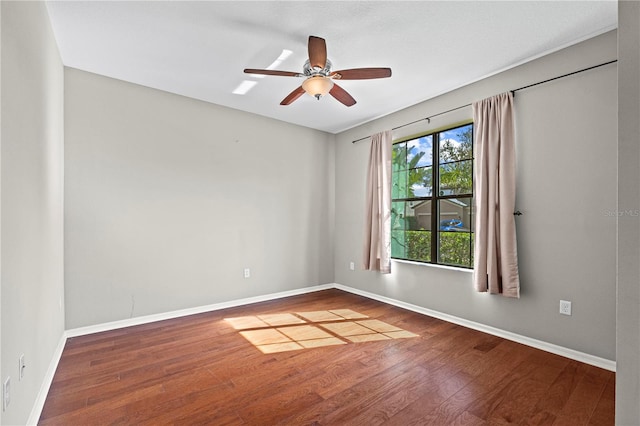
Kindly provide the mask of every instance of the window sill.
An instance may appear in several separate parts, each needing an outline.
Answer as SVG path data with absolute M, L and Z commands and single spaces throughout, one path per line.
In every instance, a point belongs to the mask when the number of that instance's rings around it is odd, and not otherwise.
M 426 263 L 400 259 L 390 259 L 394 262 L 415 265 L 428 267 L 442 269 L 457 271 L 471 273 L 473 273 L 473 269 L 458 267 L 445 265 Z

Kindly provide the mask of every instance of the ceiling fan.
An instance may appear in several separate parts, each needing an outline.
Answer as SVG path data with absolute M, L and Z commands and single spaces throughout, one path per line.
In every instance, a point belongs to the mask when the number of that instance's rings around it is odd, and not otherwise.
M 244 69 L 244 73 L 253 74 L 294 77 L 306 77 L 305 81 L 281 101 L 280 105 L 289 105 L 306 92 L 318 99 L 328 93 L 340 102 L 348 107 L 352 106 L 357 102 L 350 94 L 341 87 L 335 84 L 334 80 L 355 80 L 385 78 L 391 76 L 391 68 L 360 68 L 331 71 L 331 63 L 327 58 L 326 43 L 324 39 L 316 36 L 309 36 L 308 45 L 308 51 L 309 59 L 305 62 L 302 73 L 264 69 Z

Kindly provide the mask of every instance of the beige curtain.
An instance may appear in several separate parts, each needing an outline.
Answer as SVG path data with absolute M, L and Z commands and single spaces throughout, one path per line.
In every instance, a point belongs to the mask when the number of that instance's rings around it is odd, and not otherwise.
M 391 241 L 390 235 L 391 199 L 391 163 L 392 135 L 391 131 L 384 131 L 372 136 L 367 180 L 364 242 L 363 251 L 363 269 L 368 270 L 375 270 L 384 273 L 390 273 Z
M 513 114 L 513 94 L 509 92 L 473 103 L 475 157 L 474 164 L 474 175 L 476 214 L 474 262 L 474 282 L 476 289 L 481 292 L 497 293 L 510 297 L 519 297 L 519 278 L 514 214 L 515 200 L 515 142 Z

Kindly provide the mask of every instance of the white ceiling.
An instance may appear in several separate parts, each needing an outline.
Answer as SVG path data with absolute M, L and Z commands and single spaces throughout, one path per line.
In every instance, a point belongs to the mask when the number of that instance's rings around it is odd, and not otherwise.
M 116 2 L 88 1 L 48 1 L 48 9 L 64 65 L 75 68 L 329 132 L 336 133 L 425 100 L 617 27 L 617 4 L 615 0 L 602 1 L 374 1 L 304 2 L 282 1 L 136 1 Z M 392 67 L 392 78 L 376 80 L 343 81 L 339 84 L 357 100 L 357 104 L 348 108 L 329 96 L 317 100 L 305 94 L 290 106 L 279 106 L 280 101 L 303 82 L 301 78 L 268 76 L 258 79 L 243 73 L 244 68 L 266 68 L 287 48 L 294 53 L 276 69 L 299 72 L 307 58 L 307 41 L 309 34 L 325 38 L 334 70 L 362 67 Z M 259 83 L 244 96 L 231 93 L 243 80 L 254 80 Z

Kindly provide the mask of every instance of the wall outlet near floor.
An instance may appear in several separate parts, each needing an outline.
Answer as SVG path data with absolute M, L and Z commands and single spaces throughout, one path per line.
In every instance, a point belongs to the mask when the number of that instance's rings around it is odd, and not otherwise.
M 355 269 L 355 264 L 354 262 L 350 262 L 349 267 L 351 271 L 354 271 Z
M 3 396 L 3 411 L 6 411 L 9 405 L 10 401 L 10 377 L 7 377 L 3 384 L 2 390 Z
M 560 300 L 559 313 L 565 315 L 572 315 L 571 312 L 571 303 L 570 301 Z
M 250 268 L 244 268 L 243 273 L 244 278 L 250 278 L 251 274 L 250 272 Z

